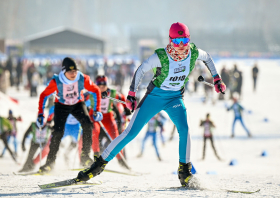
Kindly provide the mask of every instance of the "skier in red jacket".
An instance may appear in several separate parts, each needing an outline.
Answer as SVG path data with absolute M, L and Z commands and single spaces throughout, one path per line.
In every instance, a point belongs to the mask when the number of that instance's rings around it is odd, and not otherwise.
M 90 77 L 78 71 L 77 65 L 72 58 L 66 57 L 62 63 L 62 70 L 58 75 L 54 75 L 49 84 L 41 94 L 39 101 L 39 109 L 37 121 L 37 124 L 39 128 L 43 126 L 44 114 L 44 106 L 49 96 L 56 92 L 55 108 L 54 115 L 54 124 L 50 146 L 50 150 L 47 159 L 46 164 L 41 167 L 40 168 L 39 172 L 47 172 L 51 170 L 54 164 L 59 146 L 64 133 L 65 123 L 69 114 L 71 114 L 80 122 L 83 129 L 83 145 L 81 157 L 81 162 L 85 167 L 93 162 L 89 156 L 91 144 L 93 125 L 85 104 L 82 90 L 85 89 L 92 95 L 95 102 L 92 108 L 94 112 L 93 117 L 94 121 L 102 121 L 103 116 L 100 110 L 101 93 L 99 89 L 90 79 Z

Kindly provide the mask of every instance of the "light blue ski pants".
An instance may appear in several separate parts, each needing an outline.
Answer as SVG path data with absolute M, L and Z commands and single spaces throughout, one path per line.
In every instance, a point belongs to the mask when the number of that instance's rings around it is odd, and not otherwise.
M 149 86 L 146 94 L 139 104 L 133 115 L 131 120 L 129 124 L 122 134 L 112 141 L 102 154 L 102 158 L 107 161 L 112 160 L 125 146 L 127 144 L 137 136 L 141 130 L 147 123 L 152 117 L 162 110 L 166 111 L 169 116 L 177 128 L 179 135 L 179 162 L 186 163 L 190 162 L 190 149 L 191 143 L 188 125 L 186 108 L 184 104 L 182 95 L 180 91 L 166 91 L 154 86 Z

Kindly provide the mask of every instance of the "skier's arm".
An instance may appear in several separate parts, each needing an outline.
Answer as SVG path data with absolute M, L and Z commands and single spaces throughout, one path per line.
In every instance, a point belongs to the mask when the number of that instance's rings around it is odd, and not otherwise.
M 243 105 L 242 107 L 239 103 L 238 105 L 241 110 L 244 110 Z
M 202 121 L 201 119 L 200 126 L 203 126 L 205 122 L 206 121 Z
M 211 57 L 208 53 L 200 49 L 198 49 L 199 55 L 197 59 L 200 60 L 202 60 L 210 72 L 213 78 L 214 77 L 217 75 L 218 75 L 214 62 Z
M 100 113 L 101 99 L 101 94 L 100 90 L 97 85 L 96 85 L 91 81 L 89 76 L 85 75 L 84 76 L 84 86 L 87 91 L 88 89 L 88 93 L 92 95 L 94 101 L 92 104 L 91 102 L 92 108 L 94 111 L 99 111 Z
M 22 141 L 22 150 L 25 151 L 26 150 L 25 147 L 25 141 L 27 137 L 32 130 L 32 127 L 33 123 L 31 123 L 31 124 L 25 133 Z
M 212 121 L 210 121 L 210 123 L 211 127 L 216 128 L 216 127 Z
M 233 109 L 233 104 L 231 107 L 227 108 L 227 111 L 229 111 Z
M 157 67 L 161 67 L 161 64 L 159 59 L 156 53 L 155 53 L 143 62 L 138 68 L 134 74 L 133 79 L 130 86 L 130 91 L 135 92 L 138 90 L 138 86 L 139 86 L 145 73 L 152 69 Z
M 49 84 L 45 89 L 40 95 L 39 101 L 38 114 L 43 114 L 44 112 L 45 105 L 48 98 L 49 97 L 56 91 L 57 91 L 57 85 L 54 79 L 52 79 Z

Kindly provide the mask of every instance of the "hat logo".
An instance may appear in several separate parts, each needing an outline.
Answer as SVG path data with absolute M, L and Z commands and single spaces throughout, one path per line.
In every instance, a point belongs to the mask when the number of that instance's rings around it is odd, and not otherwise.
M 74 66 L 72 66 L 68 67 L 72 70 L 74 69 Z
M 181 35 L 183 34 L 183 31 L 178 31 L 178 34 Z

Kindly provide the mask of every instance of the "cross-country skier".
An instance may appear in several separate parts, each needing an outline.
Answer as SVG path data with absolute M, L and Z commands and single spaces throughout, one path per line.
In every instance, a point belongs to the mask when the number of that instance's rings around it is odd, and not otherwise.
M 213 122 L 213 121 L 210 120 L 210 116 L 209 112 L 206 116 L 206 120 L 201 121 L 200 126 L 203 127 L 204 127 L 204 132 L 203 136 L 204 142 L 203 151 L 203 155 L 202 160 L 206 159 L 205 158 L 206 143 L 207 139 L 209 139 L 211 143 L 212 147 L 216 157 L 219 159 L 217 160 L 221 160 L 217 153 L 214 145 L 212 132 L 212 128 L 215 128 L 215 126 Z
M 135 112 L 126 130 L 119 136 L 107 147 L 99 158 L 97 158 L 90 168 L 80 171 L 77 177 L 78 180 L 86 181 L 102 172 L 108 162 L 112 160 L 121 150 L 128 143 L 135 138 L 148 121 L 155 115 L 162 110 L 166 111 L 169 116 L 176 126 L 180 137 L 179 142 L 179 162 L 178 175 L 182 186 L 187 186 L 192 176 L 191 170 L 190 153 L 190 149 L 191 143 L 189 129 L 187 119 L 187 113 L 183 98 L 184 87 L 187 81 L 189 75 L 195 66 L 196 59 L 203 60 L 214 79 L 215 89 L 217 93 L 224 92 L 226 87 L 216 70 L 214 63 L 210 55 L 204 51 L 196 47 L 195 44 L 189 42 L 190 38 L 188 27 L 182 23 L 173 23 L 169 31 L 169 43 L 166 48 L 155 49 L 155 53 L 142 63 L 135 72 L 126 101 L 126 105 Z M 138 87 L 145 73 L 150 70 L 154 70 L 154 76 L 147 89 L 145 96 L 137 107 L 135 95 Z
M 244 109 L 239 103 L 237 99 L 237 98 L 234 97 L 233 99 L 233 103 L 234 102 L 232 106 L 227 109 L 227 111 L 233 110 L 234 112 L 234 118 L 232 126 L 232 133 L 231 137 L 233 138 L 235 136 L 234 131 L 236 122 L 238 119 L 241 123 L 241 124 L 247 133 L 248 137 L 252 137 L 251 134 L 245 125 L 242 117 L 242 112 Z
M 9 120 L 13 128 L 12 127 L 11 133 L 7 138 L 7 142 L 9 142 L 12 136 L 13 140 L 14 148 L 14 155 L 17 156 L 17 137 L 16 139 L 17 133 L 17 121 L 21 121 L 21 117 L 19 116 L 18 118 L 14 117 L 12 110 L 9 110 L 9 115 L 7 119 Z M 6 152 L 6 148 L 5 146 L 0 157 L 4 156 L 5 150 Z
M 158 150 L 157 143 L 157 128 L 162 126 L 163 124 L 164 123 L 160 122 L 159 114 L 157 114 L 157 115 L 153 117 L 149 120 L 147 126 L 148 124 L 148 129 L 144 138 L 142 142 L 141 153 L 136 157 L 142 157 L 144 150 L 145 143 L 149 136 L 152 136 L 153 140 L 153 145 L 155 149 L 156 153 L 157 156 L 159 161 L 161 161 L 161 158 Z
M 103 116 L 100 111 L 100 107 L 101 95 L 99 88 L 90 80 L 89 76 L 85 75 L 78 70 L 76 62 L 72 58 L 66 57 L 62 63 L 62 70 L 58 75 L 54 75 L 52 79 L 46 89 L 41 93 L 39 103 L 39 109 L 37 123 L 39 127 L 43 127 L 44 113 L 44 108 L 47 98 L 55 92 L 56 92 L 57 96 L 55 103 L 54 122 L 54 130 L 52 133 L 52 137 L 50 145 L 50 151 L 47 158 L 46 164 L 41 167 L 40 168 L 39 172 L 43 172 L 50 171 L 55 161 L 57 152 L 59 148 L 59 145 L 63 136 L 66 120 L 69 114 L 71 114 L 81 123 L 83 130 L 83 145 L 81 157 L 81 161 L 84 166 L 92 162 L 91 158 L 89 156 L 90 149 L 92 142 L 92 130 L 93 126 L 84 101 L 84 97 L 82 91 L 84 89 L 88 90 L 89 93 L 92 94 L 95 101 L 96 102 L 93 110 L 95 111 L 94 118 L 97 121 L 101 121 Z
M 82 129 L 80 123 L 72 116 L 74 115 L 69 114 L 69 117 L 68 115 L 67 120 L 65 126 L 64 134 L 62 138 L 62 142 L 65 137 L 70 136 L 71 138 L 71 142 L 64 154 L 64 157 L 67 164 L 69 159 L 68 157 L 71 151 L 75 148 L 76 148 L 79 138 L 82 134 Z M 42 159 L 44 159 L 48 154 L 50 150 L 49 147 L 51 140 L 51 138 L 49 138 L 48 142 L 45 144 L 44 145 L 42 152 L 41 160 Z M 37 165 L 40 161 L 40 154 L 38 154 L 36 158 L 33 159 L 33 163 Z M 81 151 L 81 149 L 79 146 L 79 151 Z
M 113 101 L 105 97 L 108 96 L 125 102 L 125 96 L 124 96 L 116 91 L 116 90 L 108 88 L 107 84 L 108 80 L 106 76 L 97 76 L 96 79 L 96 84 L 99 88 L 102 93 L 101 106 L 101 111 L 103 114 L 103 118 L 102 123 L 112 139 L 115 139 L 119 134 L 118 127 L 114 117 L 114 114 L 112 109 L 113 107 Z M 99 135 L 100 133 L 100 124 L 97 122 L 93 120 L 94 126 L 93 131 L 92 142 L 92 147 L 95 156 L 99 157 L 100 155 Z M 118 153 L 117 158 L 119 163 L 123 166 L 129 169 L 123 161 L 120 155 Z M 131 113 L 130 112 L 130 110 L 124 105 L 122 106 L 125 108 L 125 112 Z
M 15 162 L 17 162 L 16 157 L 12 151 L 11 150 L 8 144 L 7 139 L 7 135 L 11 132 L 12 128 L 12 126 L 8 119 L 5 118 L 0 116 L 0 139 L 2 139 L 4 143 L 4 145 L 7 149 Z
M 35 164 L 33 160 L 33 158 L 36 152 L 40 146 L 40 142 L 42 144 L 42 148 L 43 147 L 47 144 L 51 134 L 51 129 L 50 124 L 52 120 L 48 118 L 47 122 L 41 128 L 41 130 L 36 124 L 36 122 L 32 122 L 29 127 L 26 131 L 23 138 L 22 143 L 22 150 L 25 151 L 26 149 L 25 145 L 25 141 L 28 136 L 28 135 L 32 134 L 32 138 L 28 155 L 27 159 L 23 167 L 19 172 L 26 172 L 31 171 L 35 168 Z

